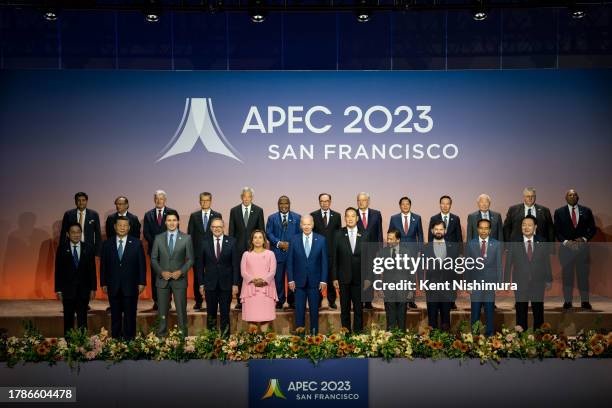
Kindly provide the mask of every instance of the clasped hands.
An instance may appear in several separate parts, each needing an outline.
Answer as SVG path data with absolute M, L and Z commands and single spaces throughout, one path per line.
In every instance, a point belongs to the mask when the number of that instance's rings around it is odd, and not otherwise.
M 257 287 L 264 287 L 268 285 L 268 283 L 262 278 L 256 278 L 252 280 L 251 279 L 250 283 Z
M 174 280 L 178 279 L 181 275 L 181 271 L 179 270 L 173 272 L 165 271 L 161 272 L 161 275 L 163 279 L 167 281 L 171 279 L 175 279 Z

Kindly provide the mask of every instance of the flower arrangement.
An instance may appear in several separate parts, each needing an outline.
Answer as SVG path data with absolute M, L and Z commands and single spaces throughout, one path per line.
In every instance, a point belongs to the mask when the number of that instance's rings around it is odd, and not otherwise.
M 308 335 L 299 327 L 294 335 L 280 335 L 273 332 L 258 333 L 256 328 L 224 337 L 215 331 L 206 331 L 196 336 L 184 337 L 175 325 L 166 338 L 161 338 L 152 333 L 147 334 L 139 333 L 134 340 L 126 341 L 111 338 L 103 327 L 99 333 L 90 336 L 83 330 L 74 330 L 65 338 L 46 338 L 30 325 L 22 337 L 11 337 L 3 336 L 0 340 L 0 360 L 12 366 L 21 362 L 47 362 L 51 364 L 65 360 L 70 366 L 92 360 L 115 362 L 126 360 L 164 360 L 185 361 L 193 359 L 214 359 L 224 361 L 244 361 L 252 359 L 289 359 L 306 358 L 315 362 L 325 359 L 348 357 L 357 358 L 381 358 L 388 360 L 395 358 L 427 358 L 438 359 L 445 358 L 460 359 L 475 358 L 483 362 L 498 362 L 506 358 L 533 359 L 556 358 L 572 359 L 596 357 L 612 358 L 612 332 L 605 334 L 594 331 L 582 331 L 573 337 L 552 333 L 549 325 L 545 323 L 542 328 L 535 331 L 524 331 L 518 326 L 513 329 L 504 328 L 488 338 L 475 331 L 443 332 L 426 327 L 418 331 L 385 331 L 373 326 L 367 333 L 351 334 L 343 330 L 336 333 Z

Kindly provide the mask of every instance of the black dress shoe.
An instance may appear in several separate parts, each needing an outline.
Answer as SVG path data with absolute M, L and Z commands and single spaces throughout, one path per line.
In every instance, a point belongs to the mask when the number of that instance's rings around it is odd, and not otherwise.
M 88 304 L 87 309 L 88 312 L 89 310 L 90 312 L 91 308 Z
M 242 310 L 242 305 L 241 303 L 237 303 L 235 307 L 236 310 Z
M 279 302 L 277 302 L 275 306 L 276 310 L 280 311 L 283 310 L 283 304 Z
M 331 303 L 330 305 L 329 303 L 329 308 L 331 309 L 335 309 L 333 310 L 337 309 L 337 305 L 335 303 Z
M 418 309 L 418 307 L 415 302 L 408 302 L 408 307 L 412 309 Z
M 110 306 L 106 308 L 106 312 L 109 313 L 111 312 L 111 307 Z
M 455 302 L 452 302 L 451 306 L 451 310 L 457 310 L 457 306 Z
M 498 309 L 497 305 L 495 304 L 493 305 L 494 309 Z
M 196 303 L 193 308 L 193 310 L 198 310 L 198 311 L 202 309 L 202 305 L 197 303 Z
M 364 309 L 367 309 L 372 310 L 373 308 L 372 302 L 365 302 L 363 306 Z
M 295 305 L 293 304 L 289 304 L 288 307 L 288 309 L 294 310 L 295 309 Z
M 570 302 L 564 302 L 563 307 L 563 309 L 571 309 L 572 307 L 572 303 Z
M 581 308 L 587 310 L 592 310 L 592 307 L 590 303 L 588 302 L 581 302 Z

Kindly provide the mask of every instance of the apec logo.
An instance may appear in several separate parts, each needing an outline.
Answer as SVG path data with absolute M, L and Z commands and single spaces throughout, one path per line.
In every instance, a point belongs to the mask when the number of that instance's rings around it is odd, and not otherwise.
M 368 362 L 364 359 L 345 359 L 320 361 L 315 366 L 311 361 L 302 359 L 279 359 L 275 360 L 254 360 L 249 362 L 249 408 L 262 407 L 266 408 L 287 407 L 309 407 L 315 404 L 319 408 L 331 407 L 336 408 L 348 407 L 353 408 L 368 407 Z
M 182 120 L 173 138 L 163 150 L 160 157 L 157 162 L 179 154 L 190 152 L 195 146 L 199 139 L 202 142 L 206 150 L 212 153 L 216 153 L 238 161 L 243 163 L 237 151 L 225 137 L 218 124 L 214 112 L 211 98 L 186 98 L 185 107 Z

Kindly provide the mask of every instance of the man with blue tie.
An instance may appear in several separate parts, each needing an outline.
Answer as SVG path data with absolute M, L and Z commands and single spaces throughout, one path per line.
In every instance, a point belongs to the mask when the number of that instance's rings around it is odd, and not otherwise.
M 146 263 L 144 251 L 141 241 L 128 235 L 130 226 L 128 217 L 119 216 L 115 221 L 115 237 L 104 242 L 102 248 L 100 267 L 100 284 L 104 292 L 108 294 L 111 307 L 111 335 L 115 338 L 134 339 L 136 332 L 136 320 L 138 296 L 143 292 L 146 284 Z
M 67 234 L 68 242 L 61 242 L 57 249 L 55 260 L 55 290 L 57 298 L 62 301 L 64 316 L 64 336 L 74 327 L 74 316 L 76 312 L 77 327 L 87 329 L 87 314 L 88 302 L 94 299 L 96 288 L 96 275 L 95 252 L 94 247 L 85 242 L 81 241 L 82 234 L 81 225 L 77 222 L 69 225 Z
M 466 255 L 469 259 L 484 258 L 484 268 L 480 270 L 473 269 L 466 271 L 466 280 L 490 283 L 500 283 L 503 281 L 502 258 L 502 252 L 501 243 L 490 236 L 491 226 L 491 221 L 487 219 L 482 219 L 478 221 L 478 229 L 479 237 L 469 241 Z M 475 323 L 480 321 L 481 305 L 485 308 L 486 326 L 485 334 L 489 336 L 493 335 L 494 329 L 494 311 L 495 291 L 479 291 L 473 290 L 470 295 L 471 299 L 471 324 L 473 328 Z
M 283 195 L 278 200 L 278 212 L 272 214 L 268 217 L 265 230 L 269 241 L 271 249 L 275 255 L 277 266 L 275 276 L 275 283 L 277 291 L 278 301 L 275 307 L 281 311 L 286 299 L 290 308 L 294 308 L 294 292 L 289 290 L 286 296 L 285 293 L 286 261 L 290 243 L 290 239 L 295 235 L 300 233 L 300 224 L 301 216 L 294 212 L 290 211 L 290 199 Z
M 289 283 L 289 289 L 295 292 L 295 319 L 297 328 L 305 328 L 306 301 L 308 303 L 310 314 L 310 332 L 314 334 L 318 333 L 318 314 L 319 292 L 325 290 L 327 285 L 328 263 L 327 244 L 324 237 L 312 232 L 314 225 L 313 216 L 306 215 L 301 218 L 300 227 L 304 233 L 293 236 L 290 241 L 287 259 L 287 271 Z
M 424 238 L 424 234 L 422 228 L 422 223 L 420 215 L 411 212 L 411 199 L 404 195 L 399 201 L 400 213 L 393 215 L 390 220 L 388 231 L 396 230 L 400 232 L 400 243 L 410 243 L 416 247 L 411 249 L 416 249 L 421 248 Z M 417 306 L 414 300 L 415 296 L 415 291 L 409 291 L 408 298 L 408 306 L 416 310 Z M 416 284 L 416 274 L 411 274 L 410 277 Z
M 170 306 L 170 294 L 172 294 L 175 301 L 178 325 L 181 330 L 183 336 L 188 336 L 188 331 L 186 306 L 187 298 L 187 275 L 194 262 L 194 258 L 192 241 L 190 236 L 181 232 L 178 228 L 179 222 L 179 215 L 175 210 L 167 211 L 166 222 L 167 231 L 156 236 L 151 255 L 151 267 L 156 272 L 155 289 L 158 293 L 159 317 L 158 336 L 167 336 L 167 319 Z
M 193 212 L 190 216 L 188 226 L 188 233 L 191 237 L 196 259 L 202 254 L 203 250 L 204 241 L 212 236 L 211 221 L 214 218 L 222 219 L 222 214 L 216 211 L 211 208 L 212 202 L 212 194 L 209 192 L 203 192 L 199 194 L 200 210 Z M 193 287 L 193 293 L 195 301 L 194 310 L 202 310 L 203 298 L 200 294 L 199 289 L 200 284 L 199 279 L 200 274 L 197 269 L 201 263 L 196 261 L 193 266 L 193 274 L 194 278 Z

